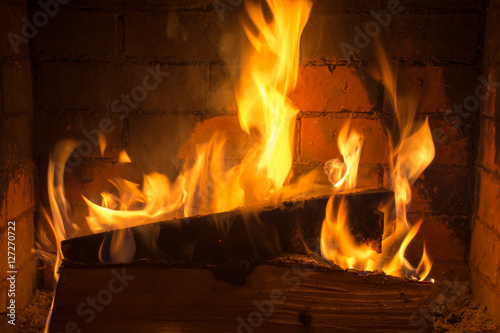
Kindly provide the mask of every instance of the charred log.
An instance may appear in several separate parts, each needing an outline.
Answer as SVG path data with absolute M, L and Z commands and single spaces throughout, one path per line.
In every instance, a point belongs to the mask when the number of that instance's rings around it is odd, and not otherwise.
M 305 254 L 317 251 L 328 198 L 322 197 L 302 201 L 286 202 L 280 208 L 259 210 L 242 209 L 222 213 L 170 220 L 131 228 L 137 249 L 134 261 L 145 259 L 155 262 L 164 263 L 192 262 L 214 264 L 225 264 L 258 258 L 267 258 L 284 253 L 292 253 Z M 348 193 L 343 195 L 347 200 L 352 216 L 350 220 L 353 234 L 361 241 L 375 244 L 375 249 L 380 249 L 383 230 L 383 214 L 376 209 L 379 203 L 393 198 L 392 192 L 382 189 Z M 99 260 L 99 248 L 109 246 L 112 231 L 65 240 L 62 245 L 64 256 L 67 260 L 79 263 L 96 264 L 107 259 Z

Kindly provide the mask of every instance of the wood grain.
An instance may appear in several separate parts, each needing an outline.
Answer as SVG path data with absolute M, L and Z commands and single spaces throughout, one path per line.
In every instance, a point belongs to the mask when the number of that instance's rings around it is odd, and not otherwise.
M 61 275 L 57 290 L 49 332 L 57 333 L 64 332 L 68 322 L 74 322 L 73 329 L 78 328 L 85 332 L 278 332 L 417 332 L 420 327 L 410 325 L 409 318 L 421 308 L 426 308 L 430 302 L 431 285 L 379 274 L 360 277 L 357 273 L 310 265 L 270 262 L 257 266 L 248 278 L 246 285 L 236 285 L 215 279 L 212 273 L 205 268 L 152 265 L 87 266 L 65 265 L 60 270 Z M 112 301 L 88 323 L 89 315 L 79 316 L 76 310 L 79 304 L 107 289 L 110 282 L 114 277 L 112 270 L 134 277 L 122 291 L 112 295 Z M 263 311 L 259 311 L 257 304 L 266 304 Z M 255 327 L 247 323 L 249 319 L 253 321 Z M 242 321 L 246 321 L 248 326 L 243 327 Z M 120 285 L 115 280 L 114 288 Z M 273 308 L 270 314 L 270 301 Z

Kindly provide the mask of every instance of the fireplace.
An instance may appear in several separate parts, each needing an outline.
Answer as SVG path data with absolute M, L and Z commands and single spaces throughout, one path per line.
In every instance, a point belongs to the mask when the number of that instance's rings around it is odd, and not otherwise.
M 211 238 L 190 252 L 197 265 L 227 264 L 226 245 L 247 261 L 247 253 L 258 253 L 267 264 L 255 266 L 254 282 L 283 274 L 282 268 L 307 258 L 307 271 L 318 284 L 324 278 L 315 271 L 326 258 L 345 269 L 374 270 L 378 264 L 358 266 L 320 235 L 334 232 L 322 225 L 326 207 L 339 210 L 343 203 L 318 200 L 324 193 L 311 191 L 312 185 L 334 191 L 347 191 L 348 170 L 357 169 L 356 189 L 363 189 L 346 199 L 351 210 L 359 210 L 359 221 L 372 220 L 369 232 L 360 231 L 353 240 L 376 252 L 383 252 L 384 231 L 372 227 L 394 213 L 371 205 L 371 198 L 398 200 L 397 182 L 403 179 L 411 183 L 411 203 L 402 204 L 407 225 L 420 227 L 403 254 L 415 272 L 401 277 L 408 280 L 401 292 L 432 306 L 431 282 L 454 281 L 470 284 L 475 300 L 486 307 L 495 324 L 500 325 L 500 235 L 498 218 L 500 179 L 498 152 L 498 47 L 497 28 L 500 3 L 494 0 L 428 1 L 406 0 L 350 1 L 340 0 L 290 1 L 293 14 L 309 12 L 296 19 L 295 46 L 277 41 L 278 49 L 297 51 L 296 70 L 292 60 L 280 67 L 257 59 L 266 50 L 261 28 L 280 15 L 264 3 L 261 26 L 242 1 L 217 0 L 167 1 L 54 1 L 0 2 L 2 22 L 0 105 L 2 124 L 1 222 L 0 227 L 2 252 L 0 310 L 9 314 L 11 284 L 15 275 L 15 313 L 28 305 L 35 290 L 55 288 L 52 271 L 62 263 L 53 257 L 59 243 L 66 262 L 60 272 L 75 284 L 92 278 L 105 284 L 140 253 L 154 265 L 164 265 L 165 257 L 146 249 L 148 241 L 138 241 L 139 224 L 151 224 L 150 231 L 162 240 L 161 250 L 184 266 L 188 257 L 176 257 L 177 246 L 165 246 L 197 234 Z M 264 96 L 285 110 L 278 123 L 289 122 L 289 128 L 270 130 L 286 148 L 272 150 L 266 158 L 256 158 L 251 151 L 261 141 L 272 143 L 274 138 L 266 138 L 264 128 L 255 112 Z M 273 229 L 280 238 L 279 250 L 296 255 L 284 261 L 251 232 L 242 232 L 247 224 L 273 225 L 277 218 L 287 222 L 300 216 L 301 222 L 297 228 L 279 222 Z M 243 284 L 251 273 L 210 271 L 213 276 L 199 267 L 200 282 L 226 289 Z M 133 275 L 169 295 L 174 285 L 188 294 L 179 281 L 198 281 L 176 265 L 167 286 L 160 286 L 156 276 L 140 275 L 141 267 L 132 266 Z M 255 174 L 237 184 L 256 192 L 230 204 L 238 195 L 225 179 L 248 174 L 246 167 L 237 168 L 251 155 L 251 165 L 265 164 L 266 177 Z M 239 208 L 239 219 L 224 237 L 202 226 L 206 219 L 218 225 L 221 215 Z M 425 152 L 417 171 L 396 161 L 405 149 Z M 297 314 L 300 329 L 314 329 L 322 316 L 305 309 Z M 281 194 L 259 201 L 269 178 L 288 189 Z M 214 178 L 214 166 L 209 157 L 222 150 L 224 167 L 235 171 Z M 160 189 L 163 207 L 149 207 L 146 192 Z M 419 331 L 419 319 L 431 330 L 431 320 L 404 317 L 408 331 Z M 103 209 L 149 212 L 129 219 L 119 212 L 105 217 Z M 337 277 L 332 280 L 346 288 L 360 285 L 356 279 Z M 107 271 L 81 273 L 81 265 L 112 267 Z M 119 239 L 135 251 L 112 250 Z M 272 85 L 268 76 L 253 82 L 257 74 L 277 72 Z M 415 122 L 405 127 L 405 115 L 415 110 Z M 167 222 L 175 218 L 182 231 L 177 234 Z M 243 294 L 250 304 L 257 290 L 248 289 Z M 131 228 L 114 237 L 102 231 Z M 15 244 L 15 260 L 8 259 L 10 242 Z M 66 226 L 63 236 L 57 229 L 57 218 Z M 307 221 L 318 211 L 324 212 L 315 223 Z M 47 220 L 51 220 L 58 237 L 53 237 Z M 251 41 L 258 52 L 246 53 Z M 70 331 L 86 327 L 85 323 L 69 327 Z M 367 274 L 375 285 L 380 276 Z M 80 294 L 72 303 L 56 303 L 78 306 Z M 176 197 L 191 202 L 179 206 Z M 122 208 L 125 196 L 132 206 Z M 248 207 L 261 214 L 256 217 L 248 212 Z M 224 199 L 214 203 L 213 193 Z M 309 187 L 292 187 L 302 181 Z M 434 148 L 426 149 L 430 137 Z M 235 319 L 234 331 L 242 324 Z M 425 162 L 431 149 L 434 156 Z M 384 289 L 376 297 L 384 299 Z M 277 155 L 288 149 L 288 156 Z M 184 218 L 197 215 L 201 220 Z M 358 162 L 348 166 L 349 158 Z

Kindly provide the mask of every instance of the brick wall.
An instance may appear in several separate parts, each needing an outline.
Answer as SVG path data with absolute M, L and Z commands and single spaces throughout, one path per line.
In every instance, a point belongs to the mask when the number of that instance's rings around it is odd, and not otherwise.
M 480 125 L 480 140 L 476 171 L 477 175 L 477 186 L 476 213 L 474 218 L 470 260 L 472 289 L 477 299 L 487 306 L 496 323 L 500 323 L 500 188 L 500 96 L 497 85 L 491 87 L 491 91 L 483 104 Z M 486 18 L 485 46 L 484 53 L 484 78 L 491 76 L 493 82 L 500 82 L 500 35 L 499 31 L 500 9 L 500 1 L 492 0 L 489 5 Z
M 24 44 L 20 47 L 19 52 L 15 51 L 6 36 L 10 32 L 20 34 L 22 25 L 21 18 L 27 14 L 27 7 L 25 1 L 1 1 L 0 6 L 0 33 L 1 37 L 0 48 L 0 139 L 0 250 L 2 257 L 0 261 L 0 312 L 5 312 L 8 300 L 7 293 L 9 286 L 6 279 L 8 270 L 7 263 L 7 221 L 15 221 L 16 225 L 15 255 L 17 275 L 16 280 L 16 306 L 18 310 L 26 305 L 30 299 L 34 288 L 36 273 L 36 260 L 31 250 L 34 246 L 34 189 L 35 166 L 32 157 L 33 152 L 32 145 L 33 114 L 31 76 L 31 66 L 28 47 Z
M 410 216 L 414 221 L 425 218 L 420 234 L 408 253 L 410 260 L 420 256 L 422 238 L 425 237 L 429 252 L 434 258 L 432 277 L 467 279 L 466 261 L 470 239 L 470 221 L 473 209 L 474 193 L 474 176 L 473 169 L 478 132 L 477 128 L 478 110 L 459 124 L 446 121 L 445 112 L 474 94 L 480 73 L 483 17 L 481 3 L 473 1 L 441 1 L 401 1 L 400 13 L 392 15 L 390 24 L 381 30 L 380 36 L 390 57 L 398 62 L 398 85 L 413 93 L 420 94 L 418 113 L 420 120 L 429 117 L 432 132 L 444 134 L 445 140 L 435 139 L 436 155 L 435 160 L 414 185 Z M 362 2 L 353 6 L 341 1 L 318 1 L 303 35 L 302 70 L 296 100 L 302 111 L 298 126 L 300 133 L 297 140 L 297 165 L 305 169 L 339 155 L 336 146 L 336 137 L 341 126 L 347 119 L 355 118 L 351 123 L 365 135 L 365 146 L 361 156 L 361 183 L 370 186 L 387 184 L 387 139 L 383 125 L 392 122 L 392 111 L 387 108 L 387 98 L 379 81 L 374 80 L 370 74 L 377 66 L 374 49 L 371 45 L 355 52 L 350 61 L 340 47 L 342 41 L 355 47 L 355 27 L 363 29 L 374 20 L 371 10 L 378 12 L 384 8 L 390 8 L 392 1 Z
M 97 129 L 102 119 L 110 119 L 114 128 L 108 135 L 108 146 L 103 157 L 96 146 L 66 175 L 68 194 L 78 214 L 84 210 L 80 194 L 97 201 L 109 177 L 133 172 L 140 179 L 140 170 L 117 164 L 118 151 L 125 148 L 143 171 L 159 169 L 173 176 L 185 158 L 192 158 L 192 147 L 182 143 L 191 136 L 208 139 L 215 129 L 232 127 L 237 132 L 236 106 L 230 81 L 231 66 L 226 66 L 219 51 L 220 39 L 231 40 L 226 31 L 237 32 L 239 6 L 233 10 L 228 1 L 220 0 L 216 9 L 211 0 L 173 1 L 111 1 L 81 0 L 64 6 L 32 43 L 34 70 L 36 159 L 43 185 L 50 150 L 62 135 L 92 142 L 81 131 Z M 418 118 L 429 116 L 432 129 L 440 131 L 435 161 L 416 183 L 413 192 L 414 201 L 410 209 L 411 219 L 425 218 L 421 234 L 428 238 L 429 252 L 434 258 L 433 276 L 465 279 L 469 275 L 466 263 L 470 240 L 470 227 L 474 198 L 474 164 L 478 134 L 478 111 L 457 125 L 446 120 L 444 112 L 474 94 L 482 69 L 480 65 L 483 42 L 483 11 L 479 0 L 402 1 L 402 12 L 391 16 L 391 22 L 381 30 L 380 36 L 392 59 L 400 61 L 399 74 L 401 83 L 422 95 Z M 339 129 L 348 119 L 365 137 L 365 148 L 361 156 L 360 183 L 366 186 L 382 186 L 387 183 L 387 137 L 383 126 L 393 120 L 381 83 L 370 75 L 377 66 L 372 45 L 362 48 L 350 59 L 341 48 L 342 42 L 355 46 L 356 28 L 363 29 L 375 20 L 370 12 L 390 7 L 393 1 L 332 1 L 320 0 L 315 3 L 303 36 L 300 75 L 297 90 L 292 97 L 301 110 L 296 126 L 294 172 L 306 172 L 332 158 L 340 157 L 335 143 Z M 113 101 L 133 92 L 136 85 L 142 85 L 147 66 L 157 66 L 170 74 L 141 101 L 127 111 L 127 116 L 112 110 Z M 419 256 L 422 239 L 420 235 L 410 256 L 415 259 Z

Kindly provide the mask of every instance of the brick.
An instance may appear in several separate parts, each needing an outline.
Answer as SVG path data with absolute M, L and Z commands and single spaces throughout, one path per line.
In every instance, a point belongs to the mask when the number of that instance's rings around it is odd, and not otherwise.
M 358 169 L 357 186 L 359 188 L 382 187 L 383 169 L 381 166 L 377 164 L 373 165 L 367 164 L 361 164 Z
M 472 212 L 472 207 L 474 200 L 474 173 L 471 166 L 457 167 L 442 167 L 430 165 L 415 182 L 412 186 L 412 198 L 408 210 L 409 213 L 422 213 L 429 212 L 435 214 L 444 214 L 469 216 Z M 384 172 L 384 186 L 388 188 L 392 188 L 389 171 Z
M 447 260 L 443 261 L 438 259 L 434 259 L 432 264 L 432 268 L 427 278 L 433 278 L 437 281 L 445 281 L 443 280 L 453 281 L 456 279 L 459 281 L 469 281 L 470 275 L 469 268 L 464 261 L 449 261 Z
M 0 124 L 0 130 L 2 133 L 0 143 L 0 151 L 3 151 L 0 155 L 0 162 L 5 169 L 9 168 L 21 161 L 25 161 L 31 159 L 32 149 L 32 137 L 30 128 L 31 128 L 32 121 L 29 115 L 23 114 L 25 115 L 14 116 L 3 120 Z
M 35 258 L 26 263 L 18 269 L 16 276 L 16 312 L 23 308 L 30 302 L 35 286 L 36 286 L 37 262 Z M 9 287 L 8 280 L 4 280 L 0 282 L 0 313 L 6 312 L 7 300 L 8 302 L 7 294 Z
M 156 161 L 169 161 L 177 158 L 177 155 L 182 146 L 189 138 L 189 134 L 194 125 L 194 117 L 190 115 L 132 115 L 129 120 L 129 133 L 128 137 L 129 145 L 127 150 L 133 162 L 146 167 L 148 163 L 151 165 Z
M 31 259 L 33 255 L 32 250 L 35 246 L 35 236 L 34 215 L 32 212 L 22 219 L 16 222 L 16 260 L 17 266 L 20 266 L 27 262 Z
M 247 134 L 242 131 L 237 117 L 231 116 L 218 116 L 196 123 L 189 139 L 181 146 L 178 157 L 182 159 L 195 159 L 198 155 L 196 147 L 201 144 L 210 142 L 216 133 L 222 134 L 225 141 L 224 158 L 229 159 L 239 159 L 243 157 L 245 152 L 251 142 Z
M 338 67 L 330 71 L 328 67 L 324 66 L 310 66 L 301 68 L 296 89 L 291 97 L 296 103 L 300 111 L 343 111 L 347 110 L 357 112 L 367 112 L 372 110 L 378 104 L 379 94 L 379 89 L 378 85 L 369 74 L 367 70 L 358 70 L 351 68 L 346 68 Z
M 3 83 L 2 90 L 3 88 L 4 109 L 6 115 L 13 115 L 32 111 L 32 97 L 31 90 L 32 92 L 31 77 L 31 65 L 29 60 L 11 60 L 1 64 L 1 75 Z
M 498 147 L 500 140 L 500 131 L 497 130 L 500 126 L 500 122 L 496 121 L 496 122 L 489 119 L 482 119 L 481 124 L 479 154 L 478 158 L 480 163 L 485 167 L 500 174 L 500 155 L 499 151 L 500 147 Z
M 148 92 L 144 100 L 138 100 L 137 105 L 126 106 L 121 95 L 131 95 L 136 87 L 143 87 L 144 79 L 150 75 L 145 66 L 131 65 L 126 66 L 111 64 L 96 64 L 56 63 L 44 63 L 37 72 L 40 77 L 51 77 L 52 79 L 37 83 L 39 106 L 45 109 L 89 109 L 108 110 L 116 99 L 122 101 L 115 105 L 118 109 L 124 107 L 132 112 L 137 109 L 152 111 L 159 110 L 169 112 L 203 111 L 205 107 L 205 99 L 208 89 L 208 69 L 204 66 L 161 66 L 160 71 L 170 73 L 154 89 Z M 154 85 L 156 81 L 148 80 L 147 85 Z M 154 71 L 157 64 L 152 64 L 150 68 Z M 83 92 L 75 95 L 75 91 Z M 131 98 L 133 104 L 135 100 Z
M 485 96 L 486 100 L 484 102 L 482 110 L 483 114 L 494 118 L 500 121 L 500 97 L 499 90 L 498 86 L 500 86 L 500 70 L 500 66 L 496 67 L 491 67 L 485 68 L 485 72 L 483 76 L 484 80 L 490 80 L 492 83 L 488 90 L 484 86 L 481 94 Z
M 400 103 L 413 104 L 416 108 L 418 113 L 428 114 L 437 112 L 437 110 L 447 110 L 447 102 L 446 91 L 444 81 L 444 67 L 433 67 L 399 66 L 397 69 L 397 79 L 398 99 Z M 384 96 L 384 109 L 393 113 L 390 97 L 387 93 Z M 414 105 L 417 101 L 410 100 L 412 98 L 418 98 L 418 106 Z M 404 97 L 407 94 L 412 97 Z
M 24 23 L 21 19 L 27 12 L 27 8 L 26 1 L 19 1 L 15 2 L 11 1 L 2 1 L 0 4 L 0 31 L 3 37 L 0 41 L 0 58 L 5 57 L 18 57 L 27 58 L 29 54 L 29 44 L 21 43 L 19 46 L 19 53 L 16 52 L 8 38 L 6 36 L 11 32 L 22 38 L 22 27 Z
M 463 123 L 457 128 L 454 127 L 456 123 L 449 123 L 453 118 L 446 118 L 443 114 L 429 116 L 429 124 L 434 143 L 435 155 L 432 165 L 460 166 L 467 165 L 472 165 L 474 162 L 475 151 L 476 147 L 472 139 L 477 135 L 474 131 L 477 131 L 473 117 L 466 119 L 462 119 Z
M 499 291 L 497 286 L 487 282 L 486 278 L 480 273 L 472 271 L 471 276 L 471 288 L 475 297 L 475 300 L 486 306 L 492 318 L 496 325 L 500 325 L 500 300 Z
M 494 9 L 500 9 L 500 1 L 498 0 L 490 0 L 489 3 L 490 8 L 489 6 L 489 8 Z
M 128 74 L 121 66 L 97 64 L 97 63 L 91 65 L 67 62 L 67 63 L 52 62 L 40 64 L 35 71 L 36 75 L 41 78 L 50 76 L 52 80 L 37 81 L 34 88 L 39 107 L 43 109 L 65 108 L 68 109 L 97 109 L 106 110 L 108 103 L 119 97 L 121 93 L 129 94 L 132 87 L 127 86 L 127 83 L 131 84 L 132 82 L 140 84 L 142 80 L 131 81 L 130 72 L 134 73 L 135 69 L 128 68 Z M 80 93 L 75 94 L 75 91 Z M 144 69 L 144 76 L 146 72 Z
M 35 256 L 31 251 L 34 247 L 34 236 L 35 232 L 33 216 L 32 213 L 27 216 L 19 220 L 15 220 L 15 231 L 5 228 L 0 236 L 0 249 L 6 257 L 9 251 L 15 254 L 15 265 L 16 269 L 10 269 L 7 264 L 7 258 L 0 263 L 0 281 L 7 277 L 7 271 L 15 270 L 31 260 Z M 12 249 L 8 249 L 9 246 L 8 241 L 8 231 L 11 231 L 15 233 L 14 248 L 14 252 Z
M 341 14 L 337 15 L 311 15 L 302 35 L 301 50 L 303 59 L 309 61 L 320 61 L 324 60 L 334 62 L 350 60 L 349 52 L 344 53 L 341 47 L 345 43 L 360 49 L 360 53 L 354 53 L 353 58 L 357 60 L 370 61 L 374 61 L 374 53 L 371 45 L 371 39 L 366 47 L 359 43 L 355 42 L 356 28 L 364 30 L 367 23 L 377 21 L 369 14 L 354 14 L 344 15 Z M 380 38 L 390 33 L 390 26 L 381 29 Z
M 450 217 L 423 217 L 419 214 L 414 214 L 407 216 L 411 222 L 423 221 L 418 233 L 412 241 L 409 246 L 406 253 L 407 258 L 415 258 L 420 259 L 422 254 L 423 244 L 425 244 L 426 250 L 429 255 L 432 259 L 437 259 L 441 261 L 447 261 L 462 262 L 465 267 L 466 254 L 468 253 L 467 245 L 448 224 L 452 222 Z
M 28 164 L 25 168 L 18 170 L 9 176 L 9 183 L 7 195 L 7 219 L 12 220 L 34 206 L 34 167 L 32 164 Z
M 317 13 L 326 13 L 340 11 L 358 12 L 370 10 L 379 11 L 384 8 L 382 4 L 383 0 L 360 0 L 355 2 L 348 0 L 339 0 L 335 1 L 319 1 L 314 3 L 312 10 L 312 15 L 315 15 Z
M 454 110 L 454 104 L 463 105 L 466 98 L 471 95 L 474 96 L 476 87 L 481 84 L 477 78 L 481 72 L 481 68 L 474 66 L 464 68 L 433 66 L 399 66 L 397 69 L 398 78 L 397 79 L 399 97 L 409 94 L 418 98 L 418 113 L 425 114 L 429 114 L 443 112 L 449 109 Z M 475 111 L 479 114 L 479 106 Z
M 474 200 L 474 179 L 472 167 L 460 167 L 448 169 L 443 169 L 431 167 L 425 170 L 422 178 L 416 181 L 415 188 L 420 198 L 429 194 L 430 202 L 430 209 L 432 212 L 448 214 L 461 214 L 467 216 L 472 213 L 472 207 Z
M 474 229 L 472 234 L 471 245 L 471 266 L 476 268 L 493 284 L 497 283 L 500 276 L 500 238 L 498 234 L 487 227 L 479 220 L 476 220 Z
M 404 9 L 421 9 L 425 10 L 432 9 L 464 9 L 477 8 L 477 1 L 473 0 L 421 0 L 417 1 L 411 0 L 399 0 Z M 390 1 L 386 0 L 384 1 Z
M 469 269 L 467 265 L 468 242 L 463 239 L 464 236 L 459 234 L 462 230 L 457 231 L 458 228 L 465 229 L 464 226 L 470 224 L 470 219 L 455 217 L 424 216 L 420 213 L 416 214 L 408 214 L 408 220 L 414 223 L 422 219 L 423 221 L 418 233 L 408 246 L 405 256 L 414 266 L 418 265 L 422 256 L 423 250 L 423 245 L 425 242 L 426 253 L 432 261 L 432 268 L 429 274 L 428 278 L 433 278 L 439 281 L 447 279 L 451 281 L 457 278 L 461 281 L 469 280 Z M 471 236 L 469 232 L 466 236 Z
M 201 59 L 211 60 L 215 58 L 220 35 L 219 21 L 215 13 L 209 14 L 203 14 L 199 13 L 193 14 L 171 12 L 167 13 L 158 12 L 154 13 L 141 13 L 136 12 L 124 14 L 125 49 L 125 55 L 147 60 L 153 57 L 167 58 L 172 61 L 203 60 Z
M 73 138 L 78 144 L 75 152 L 80 156 L 85 157 L 102 157 L 117 159 L 120 152 L 124 147 L 122 140 L 124 122 L 121 118 L 121 114 L 111 112 L 107 113 L 73 112 L 69 111 L 64 113 L 38 112 L 36 121 L 37 125 L 35 135 L 39 139 L 35 141 L 35 150 L 38 154 L 49 155 L 61 138 Z M 107 146 L 102 156 L 99 145 L 99 136 L 105 138 Z
M 209 7 L 213 5 L 213 0 L 188 0 L 181 2 L 174 0 L 150 0 L 147 4 L 151 7 L 156 7 L 174 9 L 192 9 L 202 7 Z M 143 5 L 143 0 L 135 0 L 139 6 Z M 116 1 L 120 2 L 119 0 Z
M 209 71 L 207 67 L 200 65 L 195 66 L 175 66 L 164 68 L 170 74 L 151 94 L 144 103 L 143 109 L 148 110 L 163 110 L 169 112 L 191 112 L 195 111 L 199 112 L 205 110 L 206 100 L 206 96 L 208 92 L 208 83 Z
M 6 193 L 4 193 L 3 184 L 2 186 L 2 193 L 0 193 L 0 230 L 4 228 L 6 225 L 8 221 L 7 220 L 7 206 Z
M 477 186 L 478 188 L 478 201 L 477 213 L 480 219 L 489 227 L 495 230 L 500 235 L 500 221 L 497 216 L 500 216 L 500 182 L 491 175 L 481 172 L 480 172 Z
M 490 9 L 488 9 L 486 17 L 485 40 L 483 58 L 486 65 L 496 64 L 500 63 L 500 32 L 498 28 L 497 23 L 500 19 L 500 5 L 497 5 L 497 9 L 493 9 L 493 1 L 490 1 Z
M 361 164 L 358 169 L 357 188 L 377 188 L 381 187 L 382 175 L 382 169 L 380 165 L 374 164 Z M 309 173 L 315 169 L 317 169 L 317 176 L 319 176 L 315 179 L 315 183 L 327 185 L 326 184 L 332 185 L 331 184 L 325 172 L 324 171 L 323 164 L 311 163 L 294 163 L 292 167 L 292 179 L 291 183 L 295 182 L 300 176 L 303 176 Z
M 392 32 L 391 43 L 388 49 L 393 50 L 397 50 L 397 56 L 401 59 L 426 62 L 430 61 L 445 62 L 454 61 L 458 62 L 475 63 L 476 59 L 476 51 L 482 43 L 480 25 L 476 23 L 481 21 L 479 13 L 453 13 L 455 14 L 399 15 L 395 15 L 391 29 Z
M 481 77 L 483 76 L 483 71 L 481 67 L 477 66 L 477 64 L 473 64 L 469 66 L 459 67 L 444 67 L 443 76 L 443 83 L 445 87 L 448 106 L 451 109 L 456 104 L 468 106 L 468 97 L 472 96 L 478 99 L 477 90 L 478 87 L 482 87 Z M 480 106 L 476 110 L 470 106 L 471 111 L 466 111 L 472 114 L 480 114 Z M 430 94 L 430 90 L 425 92 Z
M 105 2 L 97 0 L 81 0 L 79 1 L 72 1 L 64 7 L 74 9 L 79 9 L 98 8 L 102 10 L 116 10 L 122 8 L 129 10 L 141 10 L 145 11 L 152 10 L 170 10 L 174 9 L 178 10 L 187 9 L 202 9 L 211 6 L 214 0 L 185 0 L 181 2 L 174 0 L 129 0 L 125 1 L 119 0 L 109 0 Z
M 41 28 L 38 35 L 33 41 L 32 47 L 37 58 L 64 58 L 77 59 L 114 56 L 116 46 L 116 13 L 97 11 L 85 11 L 67 10 L 65 6 L 61 6 L 58 13 L 53 17 L 45 27 Z M 32 10 L 39 9 L 36 5 Z
M 237 106 L 235 96 L 235 88 L 231 80 L 230 70 L 229 66 L 215 65 L 210 66 L 210 86 L 207 98 L 207 108 L 216 112 L 219 111 L 237 111 Z
M 119 177 L 124 178 L 133 182 L 142 184 L 142 175 L 140 170 L 136 170 L 133 165 L 128 164 L 110 163 L 93 159 L 89 160 L 85 159 L 78 167 L 74 168 L 72 172 L 65 172 L 65 183 L 66 197 L 71 206 L 74 204 L 82 204 L 81 195 L 96 203 L 101 203 L 101 192 L 105 191 L 110 192 L 115 189 L 108 180 Z
M 300 147 L 301 155 L 301 159 L 305 161 L 314 161 L 325 162 L 334 158 L 342 158 L 338 149 L 337 138 L 341 129 L 349 120 L 347 119 L 337 119 L 330 117 L 323 117 L 319 118 L 305 118 L 301 119 Z M 360 159 L 360 163 L 387 163 L 388 159 L 388 138 L 380 121 L 368 119 L 351 119 L 350 126 L 364 137 L 364 141 Z

